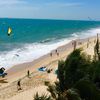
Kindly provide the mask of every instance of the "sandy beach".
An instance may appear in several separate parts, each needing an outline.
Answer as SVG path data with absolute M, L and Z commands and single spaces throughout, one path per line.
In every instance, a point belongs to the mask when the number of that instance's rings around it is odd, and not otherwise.
M 57 51 L 59 54 L 58 56 L 55 50 L 51 51 L 52 52 L 52 56 L 50 56 L 50 53 L 41 57 L 40 58 L 35 60 L 31 62 L 27 62 L 22 64 L 19 64 L 14 66 L 8 70 L 7 71 L 8 74 L 4 79 L 0 78 L 0 100 L 33 100 L 33 97 L 36 92 L 39 92 L 40 95 L 44 93 L 49 94 L 46 89 L 48 88 L 44 85 L 45 80 L 46 81 L 49 81 L 53 83 L 53 82 L 57 80 L 57 74 L 56 76 L 55 72 L 58 66 L 58 61 L 61 60 L 65 60 L 68 55 L 74 50 L 74 46 L 72 45 L 74 41 L 74 40 L 69 43 L 65 45 L 61 46 L 58 49 L 57 47 Z M 87 53 L 89 56 L 90 54 L 92 58 L 94 54 L 94 49 L 93 49 L 95 45 L 96 41 L 96 37 L 91 37 L 88 39 L 89 38 L 83 39 L 79 39 L 75 40 L 76 42 L 76 48 L 83 48 L 83 52 Z M 46 66 L 47 69 L 53 69 L 53 71 L 49 74 L 46 72 L 37 71 L 39 70 L 37 69 L 44 66 Z M 17 91 L 17 83 L 20 78 L 21 82 L 22 89 L 21 91 Z M 29 79 L 27 76 L 27 73 L 28 69 L 29 70 L 31 74 Z M 89 45 L 87 44 L 89 43 Z M 88 45 L 88 48 L 87 46 Z

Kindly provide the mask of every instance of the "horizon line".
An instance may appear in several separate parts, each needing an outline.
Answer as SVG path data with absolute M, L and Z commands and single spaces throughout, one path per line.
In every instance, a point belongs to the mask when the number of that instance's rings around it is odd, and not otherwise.
M 7 17 L 0 17 L 0 19 L 20 19 L 33 20 L 57 20 L 61 21 L 59 20 L 68 21 L 68 20 L 71 21 L 71 20 L 74 21 L 100 21 L 100 20 L 95 20 L 83 19 L 66 19 L 54 18 L 30 18 L 18 17 L 11 17 L 13 18 Z

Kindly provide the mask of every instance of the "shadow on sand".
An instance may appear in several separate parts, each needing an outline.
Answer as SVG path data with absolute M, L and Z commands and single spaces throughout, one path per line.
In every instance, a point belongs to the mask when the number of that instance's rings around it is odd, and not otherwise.
M 8 83 L 8 81 L 5 81 L 8 79 L 0 79 L 0 83 Z

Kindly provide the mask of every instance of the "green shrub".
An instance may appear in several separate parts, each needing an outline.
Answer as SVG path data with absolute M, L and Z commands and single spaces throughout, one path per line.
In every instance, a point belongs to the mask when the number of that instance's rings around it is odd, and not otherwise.
M 44 94 L 41 96 L 37 95 L 39 94 L 37 92 L 34 96 L 34 99 L 32 100 L 52 100 L 51 97 Z
M 78 89 L 79 91 L 80 96 L 85 100 L 100 100 L 100 92 L 93 83 L 87 80 L 81 80 L 78 82 L 77 83 L 74 88 Z
M 65 70 L 61 72 L 63 72 L 64 79 L 63 83 L 64 81 L 65 86 L 67 86 L 66 89 L 70 88 L 78 81 L 83 78 L 88 76 L 88 73 L 91 62 L 89 58 L 88 60 L 88 58 L 83 52 L 82 54 L 80 49 L 77 49 L 73 51 L 68 57 L 65 62 L 65 64 L 63 64 L 63 69 Z

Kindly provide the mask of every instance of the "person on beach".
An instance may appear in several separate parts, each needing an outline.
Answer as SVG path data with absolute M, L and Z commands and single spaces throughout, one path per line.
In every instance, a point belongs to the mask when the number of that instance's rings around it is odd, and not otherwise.
M 58 50 L 56 49 L 55 51 L 57 55 L 58 57 L 59 55 Z
M 54 69 L 49 69 L 48 68 L 47 73 L 51 73 L 53 70 Z
M 52 51 L 50 54 L 51 58 L 52 56 Z
M 23 89 L 21 87 L 21 82 L 20 84 L 21 80 L 20 79 L 17 83 L 17 87 L 18 91 Z
M 28 78 L 30 78 L 30 71 L 28 69 L 27 74 Z
M 89 42 L 90 42 L 88 37 L 87 48 L 89 47 Z
M 47 73 L 51 73 L 51 70 L 49 69 L 48 68 Z
M 87 43 L 87 49 L 89 47 L 89 43 Z
M 59 56 L 59 53 L 57 51 L 57 56 Z
M 82 45 L 82 42 L 77 43 L 80 45 Z
M 56 48 L 55 52 L 57 53 L 58 52 Z
M 78 43 L 75 41 L 73 41 L 72 44 L 74 47 L 74 51 L 76 49 L 76 45 Z

